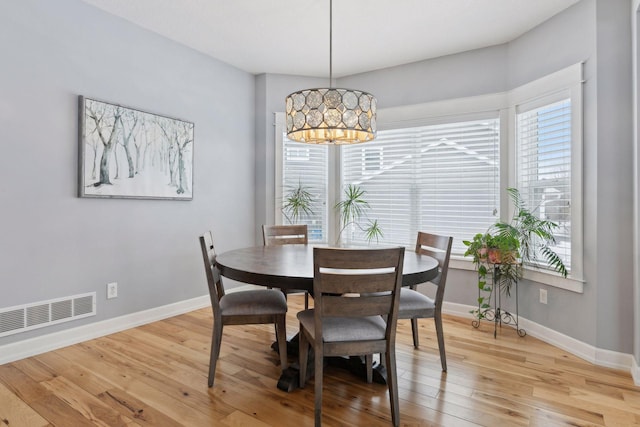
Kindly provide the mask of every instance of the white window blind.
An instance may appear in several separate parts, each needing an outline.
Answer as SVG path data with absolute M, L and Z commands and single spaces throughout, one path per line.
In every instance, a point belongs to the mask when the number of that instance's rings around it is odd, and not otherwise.
M 342 188 L 353 183 L 366 191 L 365 198 L 371 206 L 367 213 L 369 220 L 377 220 L 384 235 L 382 241 L 386 244 L 414 245 L 418 231 L 454 236 L 453 253 L 462 255 L 466 249 L 461 240 L 470 238 L 475 234 L 485 230 L 499 218 L 499 157 L 500 125 L 497 111 L 495 117 L 488 119 L 454 122 L 379 131 L 376 139 L 366 145 L 342 146 Z M 351 227 L 342 234 L 342 241 L 357 244 L 367 242 L 359 227 Z
M 283 134 L 282 157 L 282 195 L 281 206 L 285 205 L 287 193 L 301 185 L 313 196 L 312 214 L 302 216 L 296 223 L 308 225 L 309 240 L 313 242 L 327 242 L 327 197 L 328 175 L 328 151 L 326 146 L 310 145 L 291 141 Z M 288 220 L 281 211 L 281 223 L 286 224 Z
M 562 259 L 569 271 L 571 266 L 571 167 L 572 113 L 571 98 L 530 109 L 525 105 L 516 108 L 516 185 L 527 207 L 543 219 L 555 222 L 560 227 L 554 232 L 557 243 L 551 247 Z

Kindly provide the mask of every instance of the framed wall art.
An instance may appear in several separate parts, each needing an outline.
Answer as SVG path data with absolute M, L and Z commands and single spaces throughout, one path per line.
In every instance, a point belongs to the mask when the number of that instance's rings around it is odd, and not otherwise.
M 168 117 L 79 96 L 79 197 L 191 200 L 193 196 L 193 165 L 194 123 Z

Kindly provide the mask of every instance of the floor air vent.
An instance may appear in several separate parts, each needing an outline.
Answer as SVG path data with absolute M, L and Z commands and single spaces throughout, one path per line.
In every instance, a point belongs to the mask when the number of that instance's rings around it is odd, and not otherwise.
M 92 316 L 96 314 L 96 292 L 79 295 L 6 308 L 0 308 L 0 337 L 18 333 L 81 318 Z

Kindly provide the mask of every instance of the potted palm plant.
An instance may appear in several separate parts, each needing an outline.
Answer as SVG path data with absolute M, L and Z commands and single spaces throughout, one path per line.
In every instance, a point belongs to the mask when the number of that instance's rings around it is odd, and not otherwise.
M 556 243 L 554 232 L 558 227 L 558 223 L 538 218 L 533 211 L 527 208 L 519 192 L 516 188 L 508 188 L 507 191 L 515 208 L 513 217 L 509 223 L 498 222 L 494 226 L 497 235 L 517 239 L 519 243 L 519 255 L 523 263 L 527 264 L 538 261 L 539 254 L 542 255 L 543 261 L 553 269 L 564 277 L 568 275 L 567 269 L 559 255 L 550 247 Z
M 554 231 L 559 227 L 555 222 L 538 218 L 533 211 L 526 207 L 518 190 L 514 188 L 508 188 L 507 191 L 514 206 L 514 214 L 510 222 L 498 222 L 494 224 L 484 233 L 476 234 L 472 240 L 462 242 L 468 247 L 464 256 L 472 256 L 478 275 L 478 286 L 479 290 L 478 309 L 471 312 L 479 319 L 484 318 L 489 306 L 490 299 L 496 285 L 500 291 L 510 295 L 511 286 L 522 277 L 522 264 L 536 263 L 540 254 L 547 265 L 566 278 L 568 272 L 561 258 L 551 247 L 555 242 Z M 487 276 L 489 272 L 495 273 L 496 283 L 488 281 Z

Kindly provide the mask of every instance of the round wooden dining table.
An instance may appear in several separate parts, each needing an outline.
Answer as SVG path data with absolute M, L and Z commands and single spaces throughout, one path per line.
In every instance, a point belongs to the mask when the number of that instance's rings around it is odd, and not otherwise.
M 313 292 L 313 246 L 326 247 L 328 245 L 298 244 L 269 246 L 257 246 L 238 249 L 222 253 L 216 256 L 216 263 L 222 276 L 241 282 L 283 289 L 301 290 Z M 438 273 L 438 263 L 436 259 L 413 251 L 406 251 L 404 257 L 402 286 L 408 286 L 426 282 L 436 277 Z M 364 364 L 360 357 L 352 358 L 332 358 L 332 364 L 342 367 L 361 377 L 365 376 Z M 291 391 L 298 387 L 298 371 L 294 363 L 280 377 L 277 387 L 284 391 Z M 373 381 L 386 385 L 386 372 L 383 366 L 379 364 L 373 368 Z M 297 334 L 287 345 L 289 354 L 297 354 Z M 378 246 L 370 246 L 362 249 L 372 249 Z M 312 375 L 312 369 L 308 369 L 308 375 Z M 275 344 L 272 348 L 277 351 Z M 313 361 L 309 366 L 313 367 Z
M 216 258 L 216 263 L 222 276 L 241 282 L 284 289 L 293 289 L 313 292 L 313 246 L 328 247 L 321 245 L 288 244 L 290 245 L 258 246 L 237 249 L 219 254 Z M 435 277 L 438 272 L 438 264 L 436 259 L 425 255 L 420 255 L 413 251 L 406 251 L 404 256 L 403 273 L 403 286 L 407 286 L 427 282 Z M 370 246 L 363 249 L 372 249 L 378 246 Z

